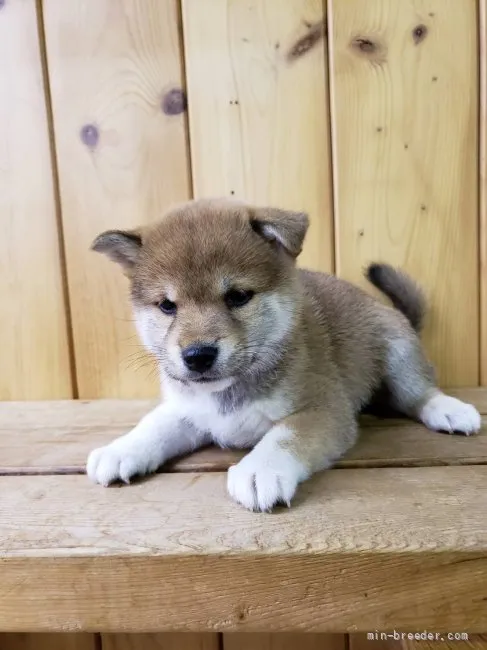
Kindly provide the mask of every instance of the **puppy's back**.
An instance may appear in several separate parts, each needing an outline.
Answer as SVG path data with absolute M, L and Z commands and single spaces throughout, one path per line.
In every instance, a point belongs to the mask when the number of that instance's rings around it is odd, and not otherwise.
M 314 360 L 315 365 L 322 364 L 322 372 L 326 373 L 327 364 L 331 361 L 337 365 L 339 372 L 358 408 L 368 401 L 381 382 L 387 355 L 387 347 L 391 332 L 397 338 L 414 336 L 411 325 L 405 316 L 398 310 L 383 304 L 363 290 L 347 281 L 328 274 L 304 270 L 299 270 L 300 278 L 305 298 L 305 323 L 307 343 L 311 350 L 310 358 Z

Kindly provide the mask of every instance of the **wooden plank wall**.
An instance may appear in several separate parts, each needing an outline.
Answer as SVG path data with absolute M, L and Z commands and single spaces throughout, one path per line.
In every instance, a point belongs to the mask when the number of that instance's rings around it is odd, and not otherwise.
M 36 3 L 16 1 L 1 7 L 0 13 L 0 215 L 3 236 L 0 241 L 0 297 L 2 308 L 0 335 L 3 342 L 1 354 L 0 395 L 1 399 L 45 399 L 72 396 L 71 364 L 68 325 L 68 305 L 64 288 L 59 222 L 54 187 L 52 152 L 42 66 L 41 46 L 38 37 Z
M 112 264 L 88 250 L 93 237 L 107 227 L 129 227 L 156 219 L 168 205 L 196 196 L 225 195 L 308 210 L 312 224 L 300 264 L 333 272 L 366 286 L 361 271 L 367 261 L 384 258 L 407 269 L 425 288 L 432 303 L 424 340 L 444 385 L 476 385 L 487 380 L 486 362 L 485 201 L 484 136 L 485 90 L 479 89 L 478 52 L 484 45 L 483 1 L 467 0 L 381 0 L 336 2 L 332 0 L 208 0 L 203 3 L 192 0 L 101 0 L 95 3 L 51 0 L 7 0 L 0 4 L 2 39 L 0 154 L 2 216 L 6 225 L 1 252 L 0 297 L 7 306 L 0 328 L 11 341 L 2 354 L 6 371 L 0 380 L 0 398 L 105 397 L 139 397 L 157 394 L 157 378 L 133 331 L 124 278 Z
M 335 177 L 335 202 L 337 273 L 361 285 L 362 268 L 370 259 L 382 259 L 399 265 L 421 281 L 427 292 L 432 307 L 424 338 L 444 384 L 476 385 L 479 380 L 478 162 L 477 8 L 474 1 L 426 0 L 422 2 L 400 2 L 396 0 L 349 0 L 345 2 L 331 0 L 329 4 L 331 72 Z M 461 48 L 451 48 L 452 41 L 462 42 Z
M 157 378 L 141 357 L 141 347 L 135 337 L 128 307 L 125 278 L 88 249 L 98 232 L 110 228 L 128 228 L 157 219 L 168 204 L 187 200 L 191 196 L 185 112 L 171 114 L 167 98 L 183 92 L 183 67 L 177 0 L 144 0 L 100 0 L 89 2 L 43 0 L 43 14 L 46 42 L 48 75 L 51 92 L 66 257 L 79 397 L 131 397 L 157 393 Z
M 300 264 L 335 273 L 362 284 L 362 266 L 371 259 L 385 259 L 405 267 L 424 285 L 432 305 L 424 340 L 444 384 L 455 386 L 487 384 L 487 159 L 487 93 L 486 0 L 191 0 L 41 0 L 0 0 L 0 218 L 4 227 L 0 250 L 0 280 L 2 355 L 0 399 L 139 397 L 157 394 L 157 379 L 135 336 L 123 277 L 113 265 L 88 251 L 92 239 L 104 228 L 133 226 L 156 219 L 169 204 L 196 196 L 225 195 L 308 210 L 312 226 Z M 130 650 L 180 649 L 274 650 L 375 647 L 361 636 L 299 635 L 66 635 L 6 635 L 0 638 L 1 650 L 27 649 Z
M 323 26 L 323 4 L 321 0 L 251 0 L 232 2 L 217 0 L 206 2 L 183 0 L 184 38 L 189 104 L 190 136 L 195 197 L 226 195 L 266 204 L 278 204 L 309 212 L 311 219 L 310 233 L 302 254 L 302 263 L 323 271 L 334 271 L 329 103 L 327 76 L 327 55 L 323 38 L 319 38 L 308 52 L 304 46 L 293 56 L 297 44 Z

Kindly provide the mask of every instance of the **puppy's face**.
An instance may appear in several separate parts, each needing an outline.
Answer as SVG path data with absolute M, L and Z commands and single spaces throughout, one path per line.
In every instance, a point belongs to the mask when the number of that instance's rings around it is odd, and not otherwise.
M 282 354 L 281 347 L 294 322 L 298 299 L 295 293 L 295 260 L 301 249 L 308 223 L 306 215 L 273 209 L 261 209 L 229 201 L 203 200 L 189 203 L 170 211 L 160 223 L 132 232 L 110 231 L 101 235 L 94 241 L 93 249 L 106 253 L 123 266 L 132 283 L 132 300 L 139 334 L 146 347 L 155 355 L 163 372 L 173 379 L 218 390 L 233 383 L 239 377 L 256 375 L 260 371 L 273 366 Z

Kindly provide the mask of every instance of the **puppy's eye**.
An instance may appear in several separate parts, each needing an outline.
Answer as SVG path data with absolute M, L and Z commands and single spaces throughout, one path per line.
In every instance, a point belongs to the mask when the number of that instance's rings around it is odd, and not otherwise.
M 254 295 L 254 291 L 250 290 L 231 289 L 224 295 L 224 300 L 226 304 L 229 308 L 236 308 L 241 307 L 248 303 Z
M 158 305 L 159 308 L 164 314 L 171 315 L 175 314 L 177 310 L 177 306 L 175 303 L 168 299 L 163 299 Z

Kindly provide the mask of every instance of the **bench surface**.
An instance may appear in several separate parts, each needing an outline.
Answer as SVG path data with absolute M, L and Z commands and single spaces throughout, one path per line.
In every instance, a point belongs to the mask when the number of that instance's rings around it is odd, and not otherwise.
M 302 485 L 291 509 L 278 509 L 272 515 L 249 513 L 232 502 L 225 491 L 225 470 L 242 456 L 242 452 L 206 449 L 172 463 L 156 476 L 128 486 L 105 489 L 91 484 L 83 474 L 87 452 L 130 429 L 152 406 L 151 402 L 102 400 L 0 404 L 0 631 L 85 631 L 128 632 L 173 631 L 324 631 L 343 632 L 394 629 L 445 629 L 483 632 L 487 626 L 487 428 L 474 438 L 434 433 L 411 421 L 364 419 L 360 443 L 335 467 Z M 483 414 L 487 414 L 487 391 L 480 388 L 449 391 L 475 404 Z

